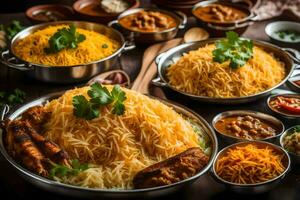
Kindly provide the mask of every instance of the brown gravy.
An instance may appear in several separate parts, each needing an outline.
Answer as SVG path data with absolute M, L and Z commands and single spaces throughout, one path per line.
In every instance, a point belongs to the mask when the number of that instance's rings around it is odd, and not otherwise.
M 176 27 L 178 24 L 177 20 L 170 16 L 166 14 L 160 12 L 154 11 L 141 11 L 124 17 L 119 20 L 120 25 L 128 29 L 133 31 L 144 32 L 158 32 L 166 30 L 172 28 Z
M 217 23 L 228 22 L 232 22 L 234 21 L 243 19 L 243 18 L 247 17 L 247 14 L 244 12 L 236 8 L 219 4 L 210 4 L 204 7 L 200 7 L 193 11 L 193 14 L 201 20 L 207 22 L 213 22 Z

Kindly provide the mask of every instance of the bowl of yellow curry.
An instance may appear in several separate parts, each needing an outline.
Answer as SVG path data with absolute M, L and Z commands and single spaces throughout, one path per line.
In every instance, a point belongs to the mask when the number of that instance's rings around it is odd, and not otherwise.
M 13 38 L 9 49 L 1 53 L 1 62 L 10 67 L 25 71 L 31 76 L 42 81 L 57 83 L 71 83 L 84 81 L 89 79 L 95 75 L 110 69 L 117 63 L 118 58 L 124 50 L 132 49 L 132 46 L 128 46 L 122 34 L 112 28 L 99 24 L 87 22 L 71 21 L 60 21 L 41 24 L 29 27 L 20 32 Z

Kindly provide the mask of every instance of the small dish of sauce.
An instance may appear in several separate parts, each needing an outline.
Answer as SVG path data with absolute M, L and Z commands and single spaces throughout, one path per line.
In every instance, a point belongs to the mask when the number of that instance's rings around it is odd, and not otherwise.
M 298 95 L 294 95 L 290 94 L 292 95 L 279 95 L 272 97 L 268 100 L 268 105 L 270 108 L 272 110 L 282 115 L 294 116 L 295 117 L 300 117 L 300 96 Z

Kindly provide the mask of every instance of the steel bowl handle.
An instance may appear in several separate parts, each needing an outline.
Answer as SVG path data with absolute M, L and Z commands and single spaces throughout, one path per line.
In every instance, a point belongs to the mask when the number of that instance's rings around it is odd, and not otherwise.
M 136 46 L 134 42 L 132 41 L 126 41 L 125 43 L 124 50 L 125 52 L 136 48 Z
M 1 106 L 0 111 L 0 128 L 4 126 L 4 123 L 5 119 L 4 121 L 6 115 L 9 111 L 10 109 L 9 105 L 5 104 Z
M 187 23 L 187 15 L 182 12 L 178 11 L 174 12 L 181 18 L 181 22 L 178 27 L 180 29 L 184 29 Z
M 115 20 L 111 21 L 107 24 L 109 27 L 113 27 L 115 25 L 119 25 L 118 20 Z
M 160 53 L 155 59 L 155 64 L 158 66 L 161 59 L 165 54 L 165 51 L 164 53 Z
M 167 85 L 167 83 L 163 82 L 160 77 L 158 77 L 152 80 L 151 81 L 152 84 L 159 87 L 166 87 Z
M 17 60 L 16 57 L 10 55 L 10 54 L 9 50 L 8 50 L 1 52 L 1 58 L 0 60 L 2 64 L 3 62 L 3 64 L 8 66 L 9 67 L 23 71 L 27 71 L 32 70 L 32 69 L 31 65 L 24 63 L 19 63 L 13 62 L 11 61 L 15 61 Z
M 292 59 L 298 64 L 300 64 L 300 54 L 298 50 L 290 48 L 282 48 L 282 50 L 286 51 L 291 58 Z

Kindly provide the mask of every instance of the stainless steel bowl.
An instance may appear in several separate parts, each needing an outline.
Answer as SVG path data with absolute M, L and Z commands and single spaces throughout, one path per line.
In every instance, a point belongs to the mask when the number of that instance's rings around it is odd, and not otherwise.
M 100 73 L 106 71 L 110 70 L 116 63 L 119 57 L 124 50 L 128 50 L 134 47 L 132 46 L 127 46 L 126 42 L 122 34 L 115 30 L 109 27 L 99 24 L 87 22 L 73 21 L 60 21 L 58 22 L 53 22 L 36 25 L 29 27 L 24 30 L 20 32 L 13 38 L 11 42 L 10 49 L 1 53 L 0 61 L 9 67 L 17 69 L 22 71 L 26 71 L 30 76 L 42 81 L 56 83 L 68 83 L 81 82 L 89 79 L 95 75 Z M 105 58 L 85 64 L 72 66 L 64 66 L 56 67 L 33 63 L 28 62 L 18 57 L 15 53 L 13 48 L 20 39 L 22 39 L 36 31 L 42 29 L 51 25 L 60 25 L 63 24 L 73 24 L 77 27 L 85 29 L 94 31 L 108 36 L 114 39 L 120 43 L 120 48 L 115 52 L 111 55 Z
M 274 144 L 261 141 L 250 141 L 246 142 L 242 142 L 231 145 L 221 150 L 217 155 L 213 163 L 212 170 L 212 172 L 216 181 L 222 184 L 224 184 L 231 190 L 238 193 L 252 194 L 256 194 L 265 192 L 270 190 L 279 184 L 282 179 L 283 179 L 290 169 L 290 158 L 288 153 L 282 148 Z M 217 160 L 225 154 L 230 148 L 234 148 L 238 146 L 244 146 L 248 144 L 252 144 L 257 145 L 263 147 L 267 146 L 283 154 L 284 155 L 283 162 L 283 163 L 285 167 L 286 168 L 282 174 L 270 180 L 264 182 L 253 184 L 243 184 L 233 183 L 225 180 L 218 176 L 216 172 L 216 166 Z
M 119 15 L 118 19 L 110 22 L 108 25 L 111 26 L 119 26 L 129 34 L 133 37 L 134 42 L 146 44 L 155 43 L 172 39 L 175 37 L 179 29 L 184 29 L 187 22 L 187 18 L 186 15 L 181 12 L 175 11 L 177 12 L 170 12 L 165 10 L 154 8 L 134 8 L 136 9 L 131 9 L 126 11 Z M 123 26 L 119 23 L 119 20 L 124 17 L 135 13 L 140 12 L 141 11 L 155 11 L 163 13 L 170 16 L 176 20 L 177 22 L 177 26 L 163 31 L 155 32 L 144 32 L 134 31 L 127 28 Z
M 271 101 L 278 96 L 290 97 L 299 98 L 300 98 L 300 95 L 298 94 L 274 94 L 276 95 L 272 95 L 268 97 L 267 102 L 268 108 L 275 113 L 283 117 L 290 119 L 300 119 L 300 114 L 296 115 L 298 114 L 288 114 L 280 111 L 273 108 L 270 104 Z
M 200 116 L 196 113 L 182 106 L 172 102 L 168 101 L 160 100 L 165 104 L 172 107 L 175 111 L 181 114 L 185 117 L 192 119 L 209 139 L 211 144 L 211 153 L 209 161 L 207 165 L 198 173 L 192 177 L 176 183 L 164 186 L 144 189 L 121 190 L 113 189 L 93 189 L 70 185 L 57 182 L 37 175 L 29 171 L 16 162 L 7 152 L 4 145 L 4 141 L 5 133 L 0 130 L 0 150 L 5 159 L 11 164 L 22 177 L 34 185 L 45 190 L 60 194 L 86 198 L 91 197 L 123 198 L 152 197 L 168 194 L 176 191 L 184 186 L 192 183 L 199 178 L 205 173 L 209 170 L 217 153 L 218 144 L 216 136 L 213 130 L 205 120 Z M 63 92 L 52 94 L 42 97 L 24 105 L 8 116 L 8 119 L 13 120 L 17 118 L 25 111 L 29 108 L 37 105 L 41 105 L 52 99 L 57 98 L 63 94 Z M 4 114 L 7 110 L 7 109 L 3 111 Z M 4 115 L 0 113 L 0 117 Z
M 277 88 L 287 81 L 287 80 L 292 73 L 295 68 L 300 68 L 300 66 L 296 67 L 297 66 L 295 62 L 297 59 L 296 57 L 291 57 L 290 54 L 278 47 L 269 43 L 260 41 L 254 40 L 253 41 L 256 46 L 260 47 L 273 54 L 277 58 L 285 64 L 286 74 L 285 78 L 281 82 L 270 88 L 264 91 L 253 95 L 241 97 L 233 98 L 216 98 L 204 96 L 200 96 L 188 93 L 178 90 L 174 87 L 168 83 L 168 79 L 166 75 L 166 70 L 169 66 L 175 62 L 185 53 L 187 53 L 192 50 L 195 50 L 208 44 L 212 44 L 223 38 L 216 38 L 203 41 L 182 44 L 167 51 L 161 54 L 156 57 L 156 62 L 158 70 L 158 78 L 152 79 L 152 84 L 161 87 L 165 87 L 196 100 L 204 102 L 224 104 L 237 104 L 251 102 L 268 95 L 272 90 Z
M 197 20 L 200 25 L 205 27 L 212 36 L 219 37 L 225 36 L 226 31 L 234 31 L 240 34 L 242 34 L 247 30 L 248 26 L 253 24 L 257 20 L 257 16 L 252 11 L 250 7 L 251 7 L 252 2 L 247 0 L 235 0 L 234 2 L 219 0 L 209 0 L 205 1 L 201 1 L 193 6 L 192 12 L 194 16 Z M 210 22 L 202 20 L 193 12 L 199 8 L 202 8 L 207 6 L 211 4 L 218 4 L 235 8 L 244 12 L 247 16 L 244 18 L 240 20 L 231 21 L 227 22 Z M 246 4 L 247 6 L 244 5 Z
M 225 143 L 230 144 L 239 142 L 244 141 L 248 141 L 245 139 L 225 134 L 219 131 L 216 127 L 216 123 L 220 120 L 226 117 L 233 116 L 243 116 L 248 115 L 268 122 L 276 127 L 278 131 L 277 131 L 275 136 L 269 137 L 262 139 L 258 140 L 261 141 L 275 142 L 278 137 L 281 136 L 285 129 L 284 124 L 278 119 L 270 115 L 263 113 L 255 111 L 247 110 L 236 110 L 232 111 L 229 111 L 223 112 L 215 116 L 212 121 L 212 125 L 216 132 L 222 137 L 222 141 L 227 142 Z
M 284 132 L 281 136 L 280 139 L 280 143 L 281 147 L 285 149 L 284 144 L 283 146 L 283 141 L 285 137 L 291 133 L 295 128 L 300 128 L 300 125 L 296 125 L 296 126 L 291 127 Z M 287 150 L 286 150 L 290 156 L 292 164 L 293 165 L 300 165 L 300 155 L 298 155 L 292 152 L 290 152 Z

